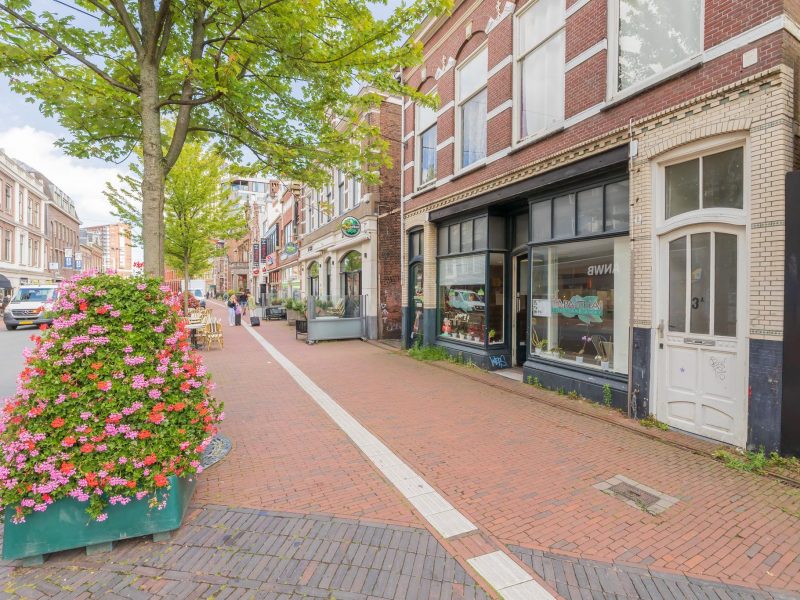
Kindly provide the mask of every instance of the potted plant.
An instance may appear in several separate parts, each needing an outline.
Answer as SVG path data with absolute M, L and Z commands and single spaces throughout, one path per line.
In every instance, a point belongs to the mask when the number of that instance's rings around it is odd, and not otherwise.
M 536 355 L 541 355 L 543 351 L 547 349 L 548 341 L 547 337 L 538 341 L 535 346 L 534 351 Z
M 294 326 L 296 321 L 298 317 L 298 311 L 296 303 L 293 299 L 289 298 L 285 300 L 285 304 L 287 315 L 287 325 Z
M 168 531 L 179 527 L 194 489 L 196 474 L 202 471 L 200 459 L 222 419 L 221 405 L 211 396 L 211 385 L 200 355 L 192 351 L 181 315 L 181 298 L 155 279 L 82 274 L 62 283 L 61 293 L 53 308 L 55 315 L 52 327 L 42 326 L 43 331 L 26 357 L 25 369 L 19 374 L 17 392 L 0 416 L 0 505 L 4 510 L 3 558 L 16 559 L 152 533 Z
M 494 343 L 496 334 L 496 332 L 494 329 L 490 329 L 488 333 L 489 343 Z

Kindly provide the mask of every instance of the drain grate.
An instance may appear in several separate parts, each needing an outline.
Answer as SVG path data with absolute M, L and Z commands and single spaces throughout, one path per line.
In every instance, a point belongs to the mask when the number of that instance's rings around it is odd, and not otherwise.
M 679 498 L 673 497 L 621 475 L 617 475 L 607 480 L 594 484 L 594 488 L 616 498 L 632 507 L 646 512 L 652 515 L 660 514 L 677 503 Z
M 639 488 L 624 482 L 611 486 L 610 490 L 616 494 L 641 506 L 645 509 L 649 508 L 661 499 L 657 496 L 647 492 Z

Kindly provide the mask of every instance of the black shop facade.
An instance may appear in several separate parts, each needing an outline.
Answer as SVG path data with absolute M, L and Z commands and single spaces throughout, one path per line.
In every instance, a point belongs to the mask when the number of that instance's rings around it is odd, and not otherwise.
M 631 314 L 631 260 L 629 226 L 628 147 L 623 146 L 429 213 L 429 219 L 436 224 L 437 245 L 435 311 L 425 310 L 425 337 L 455 356 L 490 370 L 511 369 L 526 382 L 577 394 L 622 408 L 628 405 L 629 333 Z M 412 264 L 409 290 L 422 288 L 414 283 Z M 429 309 L 432 298 L 423 299 Z

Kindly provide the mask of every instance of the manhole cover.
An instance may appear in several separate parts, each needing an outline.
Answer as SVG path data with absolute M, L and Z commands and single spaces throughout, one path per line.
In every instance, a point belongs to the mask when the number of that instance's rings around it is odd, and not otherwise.
M 213 438 L 207 447 L 201 459 L 201 464 L 205 470 L 206 469 L 224 458 L 229 452 L 231 450 L 232 444 L 231 440 L 222 434 L 219 434 Z
M 661 499 L 657 496 L 625 482 L 621 482 L 612 486 L 609 490 L 617 495 L 629 500 L 646 509 L 658 502 Z

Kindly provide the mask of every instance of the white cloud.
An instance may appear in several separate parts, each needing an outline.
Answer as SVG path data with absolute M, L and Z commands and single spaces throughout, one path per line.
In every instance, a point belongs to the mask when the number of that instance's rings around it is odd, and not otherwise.
M 22 126 L 0 130 L 0 147 L 11 157 L 21 160 L 39 171 L 72 198 L 75 203 L 79 218 L 84 226 L 105 224 L 117 221 L 111 214 L 111 207 L 103 194 L 106 182 L 116 183 L 116 175 L 124 172 L 124 167 L 110 166 L 98 161 L 78 159 L 65 154 L 54 143 L 59 138 L 55 134 L 28 126 Z

